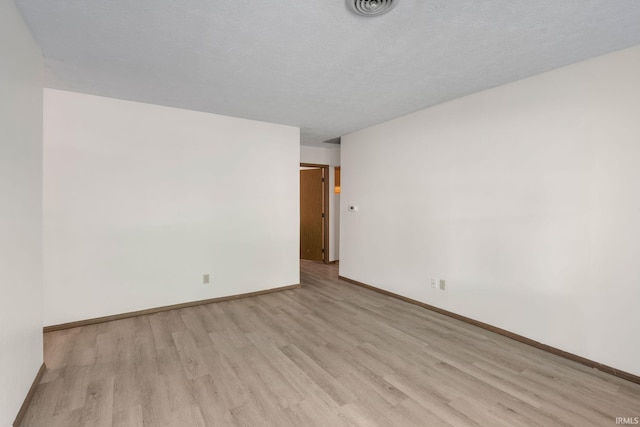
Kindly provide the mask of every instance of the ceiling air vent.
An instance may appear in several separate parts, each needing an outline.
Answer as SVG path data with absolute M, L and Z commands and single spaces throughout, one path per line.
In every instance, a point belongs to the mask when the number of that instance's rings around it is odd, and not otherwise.
M 367 16 L 376 16 L 381 15 L 388 12 L 395 7 L 399 0 L 346 0 L 348 6 L 351 10 L 360 15 Z

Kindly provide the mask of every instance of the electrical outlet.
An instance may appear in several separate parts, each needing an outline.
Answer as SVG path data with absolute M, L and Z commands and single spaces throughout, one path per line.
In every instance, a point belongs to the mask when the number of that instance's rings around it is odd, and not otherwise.
M 442 290 L 446 290 L 446 283 L 444 279 L 440 279 L 439 282 L 439 289 Z
M 203 274 L 203 282 L 201 283 L 205 284 L 209 284 L 210 282 L 210 275 L 208 274 Z
M 438 289 L 438 279 L 436 279 L 432 278 L 431 281 L 431 287 L 434 289 Z

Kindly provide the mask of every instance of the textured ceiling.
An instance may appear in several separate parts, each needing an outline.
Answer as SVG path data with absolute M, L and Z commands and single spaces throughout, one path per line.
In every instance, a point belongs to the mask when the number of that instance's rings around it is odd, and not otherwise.
M 301 127 L 302 143 L 311 145 L 442 102 L 602 54 L 640 44 L 640 0 L 403 0 L 388 14 L 374 18 L 358 17 L 348 10 L 343 0 L 303 0 L 246 1 L 230 0 L 15 0 L 43 51 L 49 72 L 49 87 L 285 124 Z

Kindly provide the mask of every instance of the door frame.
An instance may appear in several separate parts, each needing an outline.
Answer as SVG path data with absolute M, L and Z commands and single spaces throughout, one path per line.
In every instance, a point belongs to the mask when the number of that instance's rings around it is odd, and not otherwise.
M 329 180 L 330 165 L 322 164 L 304 163 L 300 162 L 300 167 L 306 167 L 319 168 L 323 170 L 323 180 L 324 178 L 323 187 L 324 215 L 323 222 L 323 246 L 324 248 L 323 263 L 329 264 L 330 255 L 329 242 L 329 228 L 330 204 L 329 197 L 330 193 Z M 300 216 L 300 212 L 299 210 L 298 216 Z

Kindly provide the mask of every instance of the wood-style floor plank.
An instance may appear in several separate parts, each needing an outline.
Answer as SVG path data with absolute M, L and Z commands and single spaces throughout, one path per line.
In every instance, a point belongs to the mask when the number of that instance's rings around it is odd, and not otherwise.
M 640 386 L 611 376 L 417 306 L 338 280 L 337 267 L 302 261 L 300 289 L 158 313 L 44 334 L 46 371 L 25 416 L 22 427 L 251 426 L 301 427 L 428 426 L 583 426 L 615 425 L 616 417 L 640 417 Z

